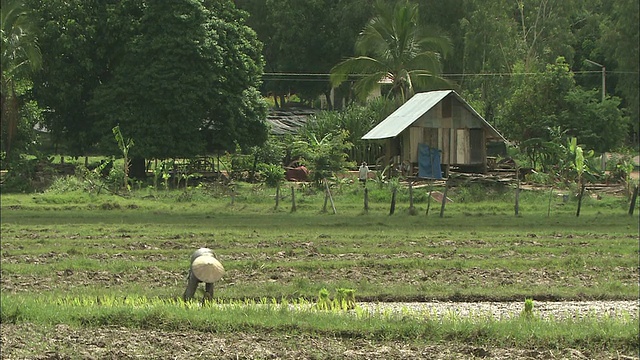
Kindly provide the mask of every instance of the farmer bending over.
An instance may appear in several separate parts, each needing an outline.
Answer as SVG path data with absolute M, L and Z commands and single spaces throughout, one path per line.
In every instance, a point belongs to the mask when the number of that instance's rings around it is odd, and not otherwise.
M 187 287 L 183 296 L 184 301 L 192 300 L 200 282 L 205 282 L 205 292 L 203 302 L 206 301 L 211 300 L 213 296 L 214 282 L 220 280 L 224 274 L 224 269 L 222 265 L 214 256 L 212 250 L 205 248 L 200 248 L 192 254 Z

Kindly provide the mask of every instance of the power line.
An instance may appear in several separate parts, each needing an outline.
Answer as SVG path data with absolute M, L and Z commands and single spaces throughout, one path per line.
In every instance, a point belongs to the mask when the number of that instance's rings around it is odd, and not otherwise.
M 298 73 L 276 72 L 263 73 L 263 77 L 267 80 L 277 80 L 300 81 L 325 81 L 329 79 L 330 74 L 326 73 Z M 492 76 L 504 77 L 542 75 L 546 73 L 542 72 L 507 73 L 500 72 L 493 73 L 444 73 L 439 75 L 442 77 L 466 77 L 477 76 L 479 77 Z M 574 74 L 582 75 L 587 74 L 601 74 L 601 70 L 584 70 L 582 71 L 573 71 Z M 607 74 L 640 74 L 639 72 L 629 71 L 607 71 Z M 362 77 L 369 76 L 366 74 L 351 74 L 348 76 L 357 77 Z

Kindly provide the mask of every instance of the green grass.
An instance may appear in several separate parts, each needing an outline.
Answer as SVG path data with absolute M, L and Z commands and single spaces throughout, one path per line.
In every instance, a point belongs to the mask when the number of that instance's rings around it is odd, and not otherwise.
M 600 352 L 605 351 L 631 353 L 638 347 L 638 319 L 629 317 L 613 318 L 591 316 L 575 319 L 547 321 L 532 317 L 517 317 L 506 319 L 497 319 L 486 316 L 460 317 L 452 314 L 441 317 L 434 317 L 428 313 L 405 311 L 391 312 L 375 315 L 358 308 L 352 311 L 316 311 L 304 300 L 292 307 L 266 299 L 261 302 L 233 302 L 226 304 L 215 304 L 202 307 L 197 303 L 141 297 L 120 298 L 112 296 L 101 299 L 88 297 L 36 298 L 29 296 L 8 296 L 2 295 L 2 323 L 32 322 L 47 325 L 63 323 L 78 327 L 121 326 L 134 328 L 173 331 L 185 330 L 217 333 L 258 332 L 287 335 L 304 333 L 319 336 L 359 338 L 375 341 L 425 341 L 439 342 L 448 341 L 493 346 L 531 348 L 577 348 Z
M 126 197 L 78 193 L 64 194 L 2 195 L 3 273 L 19 278 L 28 275 L 48 276 L 56 289 L 71 289 L 79 285 L 53 274 L 68 270 L 78 273 L 105 271 L 107 277 L 117 273 L 124 281 L 112 283 L 109 289 L 128 288 L 140 270 L 165 272 L 168 284 L 146 286 L 139 290 L 148 295 L 180 293 L 189 253 L 200 246 L 212 247 L 229 272 L 219 287 L 221 296 L 254 298 L 292 292 L 309 298 L 322 286 L 333 287 L 338 283 L 357 289 L 360 297 L 371 299 L 447 299 L 456 297 L 505 300 L 527 296 L 549 299 L 637 299 L 638 283 L 632 278 L 638 266 L 637 218 L 626 215 L 624 199 L 611 197 L 585 204 L 580 218 L 559 199 L 551 217 L 546 214 L 547 194 L 530 192 L 521 204 L 544 210 L 515 216 L 510 214 L 465 215 L 474 206 L 510 207 L 503 201 L 448 204 L 444 219 L 434 212 L 412 216 L 402 210 L 389 217 L 386 203 L 364 214 L 359 199 L 361 188 L 344 186 L 334 194 L 339 214 L 321 213 L 324 194 L 311 189 L 300 189 L 298 199 L 306 197 L 308 206 L 292 213 L 283 204 L 276 211 L 273 207 L 272 189 L 240 183 L 238 193 L 246 195 L 247 201 L 238 196 L 232 206 L 228 198 L 203 188 L 187 190 L 198 194 L 192 202 L 176 202 L 183 190 L 169 191 L 142 190 Z M 398 209 L 406 208 L 407 199 L 399 196 Z M 372 187 L 381 196 L 389 190 Z M 299 277 L 309 280 L 306 286 L 300 286 Z M 449 195 L 456 201 L 456 193 L 453 188 Z M 416 202 L 416 207 L 424 209 L 425 204 Z

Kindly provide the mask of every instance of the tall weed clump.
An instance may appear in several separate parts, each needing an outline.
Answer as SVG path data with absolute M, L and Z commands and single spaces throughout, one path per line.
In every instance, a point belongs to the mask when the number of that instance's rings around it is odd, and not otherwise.
M 105 161 L 92 170 L 82 165 L 76 166 L 74 175 L 56 177 L 51 184 L 45 191 L 46 194 L 56 194 L 60 195 L 68 193 L 80 191 L 93 195 L 98 195 L 104 192 L 115 193 L 121 187 L 122 170 L 114 167 L 110 169 L 108 167 L 110 162 Z

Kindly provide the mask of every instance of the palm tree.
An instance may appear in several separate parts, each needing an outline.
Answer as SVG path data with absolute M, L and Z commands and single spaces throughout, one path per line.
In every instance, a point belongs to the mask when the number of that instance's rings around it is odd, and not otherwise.
M 365 99 L 382 80 L 391 81 L 391 89 L 388 96 L 399 97 L 404 102 L 417 91 L 432 88 L 451 88 L 449 82 L 439 76 L 441 67 L 440 59 L 448 53 L 452 47 L 450 40 L 442 36 L 430 36 L 419 23 L 418 6 L 407 1 L 399 1 L 393 6 L 384 0 L 378 0 L 375 4 L 376 15 L 370 20 L 360 34 L 356 42 L 356 52 L 360 55 L 345 60 L 333 67 L 329 76 L 333 86 L 337 86 L 347 80 L 350 74 L 359 76 L 354 85 L 355 94 L 361 99 Z
M 41 55 L 35 41 L 35 34 L 31 20 L 22 0 L 2 0 L 0 9 L 1 67 L 1 79 L 0 96 L 2 115 L 1 127 L 3 138 L 3 147 L 7 158 L 9 158 L 17 131 L 19 118 L 19 104 L 17 90 L 18 81 L 28 78 L 28 72 L 39 68 L 41 64 Z

